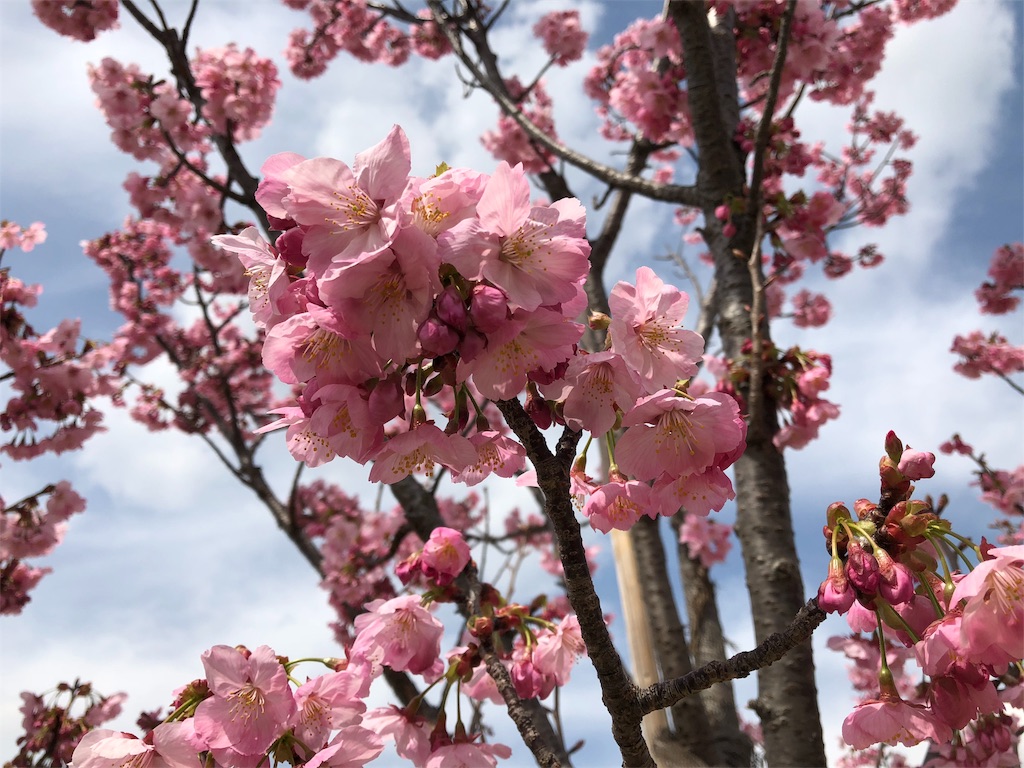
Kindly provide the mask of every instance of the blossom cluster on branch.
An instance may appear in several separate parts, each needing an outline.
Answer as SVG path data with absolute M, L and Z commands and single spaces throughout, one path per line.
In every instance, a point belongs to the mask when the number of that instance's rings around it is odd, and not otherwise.
M 993 547 L 983 538 L 979 546 L 954 530 L 928 501 L 912 498 L 916 481 L 934 476 L 934 454 L 910 449 L 890 431 L 880 463 L 881 493 L 879 503 L 858 499 L 852 512 L 839 501 L 830 506 L 824 531 L 831 556 L 828 576 L 819 588 L 818 604 L 824 610 L 845 615 L 852 631 L 870 633 L 876 652 L 847 654 L 877 671 L 874 687 L 865 684 L 866 697 L 843 723 L 843 738 L 857 750 L 879 743 L 912 745 L 930 740 L 938 764 L 984 765 L 1016 752 L 1017 717 L 1005 711 L 1006 705 L 1019 706 L 1024 700 L 1021 672 L 1024 645 L 1024 547 Z M 914 657 L 927 679 L 915 687 L 899 685 L 900 677 L 889 664 L 890 655 L 899 662 Z

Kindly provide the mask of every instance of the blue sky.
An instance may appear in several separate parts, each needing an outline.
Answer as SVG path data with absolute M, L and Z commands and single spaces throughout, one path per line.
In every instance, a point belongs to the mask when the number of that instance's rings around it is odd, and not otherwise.
M 1020 318 L 980 318 L 973 298 L 995 246 L 1024 238 L 1024 109 L 1022 105 L 1021 2 L 966 1 L 948 17 L 898 32 L 877 85 L 879 107 L 901 111 L 921 140 L 912 152 L 911 213 L 880 230 L 853 229 L 838 246 L 849 252 L 862 242 L 880 242 L 887 264 L 828 286 L 836 314 L 825 329 L 801 331 L 779 322 L 775 339 L 829 352 L 836 362 L 830 399 L 842 404 L 843 416 L 806 450 L 787 454 L 807 593 L 812 594 L 826 567 L 820 531 L 827 504 L 877 495 L 876 463 L 888 428 L 919 449 L 933 450 L 954 431 L 986 452 L 994 467 L 1014 467 L 1022 461 L 1022 408 L 1018 397 L 999 381 L 969 381 L 953 374 L 949 345 L 955 333 L 1001 329 L 1016 343 L 1024 341 Z M 174 434 L 151 434 L 114 410 L 107 419 L 111 429 L 77 454 L 26 464 L 2 463 L 0 493 L 12 500 L 55 479 L 68 477 L 89 500 L 88 512 L 73 521 L 65 543 L 44 563 L 54 568 L 22 616 L 1 620 L 5 673 L 0 680 L 0 752 L 12 751 L 18 723 L 18 694 L 79 676 L 106 692 L 129 691 L 128 713 L 160 706 L 172 688 L 200 674 L 199 653 L 215 643 L 267 644 L 291 656 L 333 652 L 328 609 L 314 574 L 275 529 L 268 515 L 214 463 L 202 444 Z M 44 328 L 67 316 L 82 316 L 86 334 L 103 339 L 120 323 L 108 310 L 104 276 L 82 255 L 78 243 L 116 228 L 130 211 L 120 182 L 137 164 L 114 149 L 85 77 L 85 63 L 110 55 L 165 75 L 159 52 L 127 22 L 88 46 L 55 36 L 32 18 L 28 3 L 0 2 L 0 216 L 24 224 L 45 220 L 50 240 L 31 254 L 9 254 L 4 261 L 21 278 L 46 286 L 33 322 Z M 286 33 L 303 18 L 273 2 L 201 4 L 194 43 L 208 48 L 234 39 L 276 59 L 284 81 L 272 126 L 242 151 L 252 169 L 276 151 L 332 155 L 348 161 L 399 122 L 410 135 L 415 173 L 442 161 L 489 171 L 495 166 L 476 138 L 495 121 L 496 110 L 482 98 L 464 99 L 450 62 L 416 62 L 396 71 L 339 61 L 324 79 L 297 83 L 285 71 L 282 50 Z M 664 211 L 644 201 L 636 205 L 608 274 L 609 283 L 631 276 L 636 267 L 681 244 Z M 586 151 L 608 153 L 596 135 L 596 117 L 577 86 L 587 62 L 549 76 L 560 134 Z M 981 533 L 991 514 L 976 500 L 966 460 L 939 457 L 937 479 L 921 484 L 921 492 L 950 493 L 952 518 Z M 507 68 L 529 78 L 544 58 L 527 33 L 537 13 L 565 5 L 520 1 L 495 39 Z M 589 705 L 598 695 L 592 676 L 582 668 L 567 701 L 567 727 L 574 738 L 586 737 L 594 765 L 609 744 L 604 724 Z M 831 748 L 844 712 L 832 695 L 845 687 L 841 659 L 822 651 L 817 658 L 819 689 L 830 693 L 826 730 Z M 805 135 L 839 148 L 845 115 L 809 104 L 796 115 Z M 607 37 L 641 3 L 581 3 L 585 25 Z M 722 602 L 742 607 L 746 598 L 737 553 L 715 574 Z M 743 611 L 730 609 L 729 637 L 740 649 L 752 646 L 752 631 Z M 292 468 L 280 444 L 263 454 L 269 473 L 283 485 Z M 325 474 L 353 488 L 365 479 L 365 470 L 336 463 Z M 606 543 L 598 586 L 613 593 L 614 576 Z M 490 493 L 495 507 L 523 500 L 497 485 Z M 815 636 L 818 647 L 843 625 L 832 621 Z M 166 5 L 169 18 L 184 18 L 181 0 Z M 585 205 L 594 190 L 573 176 Z M 527 571 L 521 578 L 523 592 L 541 578 Z M 737 698 L 742 704 L 755 692 L 747 682 Z M 147 373 L 162 382 L 170 377 L 160 366 Z

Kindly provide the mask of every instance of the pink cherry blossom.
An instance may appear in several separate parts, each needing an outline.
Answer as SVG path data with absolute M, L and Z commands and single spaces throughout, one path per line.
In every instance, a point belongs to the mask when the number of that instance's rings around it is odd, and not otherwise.
M 404 191 L 411 165 L 408 141 L 401 128 L 395 125 L 383 141 L 357 156 L 353 167 L 332 158 L 316 158 L 299 162 L 280 173 L 279 179 L 287 185 L 288 191 L 282 199 L 282 207 L 298 224 L 308 227 L 303 242 L 304 251 L 310 256 L 310 265 L 317 274 L 322 274 L 335 257 L 372 253 L 388 245 L 396 234 L 397 222 L 392 207 Z
M 475 462 L 462 468 L 453 469 L 452 477 L 453 481 L 463 483 L 469 486 L 475 485 L 491 474 L 510 479 L 525 466 L 526 452 L 521 444 L 492 430 L 476 432 L 469 437 L 469 441 L 478 454 Z
M 130 734 L 104 729 L 99 729 L 87 732 L 75 749 L 72 759 L 72 768 L 122 768 L 127 765 L 133 768 L 195 768 L 200 764 L 198 751 L 189 744 L 189 734 L 193 731 L 191 722 L 160 723 L 148 739 L 142 740 Z
M 579 10 L 555 11 L 550 12 L 537 21 L 533 28 L 534 35 L 541 39 L 546 51 L 557 65 L 564 66 L 581 58 L 585 50 L 588 37 L 587 33 L 581 28 Z
M 879 699 L 873 699 L 860 703 L 843 722 L 842 735 L 847 744 L 856 749 L 863 749 L 877 743 L 913 745 L 929 739 L 940 743 L 948 741 L 952 736 L 951 728 L 940 721 L 925 707 L 906 702 L 897 695 L 893 694 Z
M 679 396 L 674 390 L 662 390 L 640 400 L 623 418 L 622 423 L 627 429 L 616 445 L 616 461 L 624 473 L 641 480 L 654 479 L 663 473 L 675 478 L 702 472 L 713 464 L 717 455 L 732 452 L 743 439 L 743 434 L 737 423 L 738 407 L 734 399 L 722 393 L 713 392 L 694 399 Z
M 59 33 L 86 42 L 95 39 L 98 33 L 108 29 L 118 28 L 118 0 L 40 0 L 32 0 L 33 11 L 42 23 Z
M 513 168 L 502 162 L 488 182 L 477 207 L 478 220 L 467 220 L 438 237 L 442 260 L 452 263 L 467 279 L 484 278 L 505 293 L 512 306 L 531 311 L 543 305 L 554 305 L 573 299 L 589 268 L 590 245 L 585 238 L 585 211 L 576 199 L 563 199 L 547 207 L 530 206 L 529 185 L 521 164 Z
M 617 415 L 633 405 L 641 391 L 640 384 L 621 356 L 610 350 L 603 352 L 573 357 L 569 362 L 564 379 L 572 386 L 564 400 L 563 413 L 567 423 L 577 430 L 587 429 L 596 437 L 603 435 L 614 425 Z
M 582 336 L 582 325 L 571 321 L 560 312 L 542 308 L 532 312 L 517 310 L 507 322 L 487 339 L 487 347 L 471 360 L 460 359 L 456 377 L 461 381 L 471 378 L 484 397 L 496 400 L 511 398 L 523 390 L 531 373 L 540 370 L 552 370 L 572 356 L 574 346 Z
M 364 257 L 325 269 L 318 282 L 319 294 L 324 302 L 345 319 L 355 333 L 372 335 L 374 348 L 381 359 L 402 363 L 415 355 L 417 330 L 429 313 L 434 296 L 437 292 L 437 263 L 412 250 L 406 241 L 406 236 L 399 233 L 391 245 Z
M 432 531 L 428 540 L 424 545 L 421 558 L 421 567 L 427 577 L 440 586 L 444 586 L 452 582 L 462 571 L 471 559 L 469 547 L 460 532 L 450 528 L 439 526 Z
M 377 453 L 369 477 L 370 482 L 394 483 L 416 472 L 423 472 L 429 477 L 433 475 L 436 463 L 455 471 L 464 471 L 467 467 L 476 463 L 478 456 L 477 451 L 469 440 L 458 434 L 448 435 L 431 423 L 426 423 L 388 440 Z
M 983 561 L 959 581 L 949 603 L 954 606 L 965 600 L 961 625 L 961 642 L 966 651 L 966 658 L 971 661 L 1001 666 L 1024 658 L 1024 545 L 990 549 L 991 558 Z
M 557 685 L 563 686 L 568 683 L 571 670 L 579 656 L 586 654 L 586 647 L 582 639 L 580 626 L 576 614 L 571 614 L 561 621 L 552 633 L 538 634 L 536 647 L 533 653 L 533 663 L 541 673 L 553 677 Z
M 716 563 L 724 562 L 731 548 L 730 536 L 732 532 L 732 526 L 716 522 L 700 514 L 687 514 L 680 528 L 679 533 L 679 541 L 687 546 L 690 556 L 699 560 L 702 566 L 707 569 Z
M 477 743 L 461 742 L 441 746 L 432 752 L 424 764 L 424 768 L 495 768 L 499 758 L 508 759 L 512 754 L 511 749 L 504 745 L 492 743 Z
M 817 599 L 819 607 L 826 612 L 837 612 L 841 614 L 846 613 L 854 603 L 856 595 L 847 578 L 841 561 L 834 558 L 830 560 L 828 576 L 819 587 Z
M 634 480 L 627 480 L 620 476 L 619 480 L 615 480 L 600 486 L 592 493 L 583 506 L 583 513 L 590 521 L 592 527 L 607 534 L 611 529 L 628 530 L 645 514 L 652 510 L 650 485 Z
M 326 745 L 330 733 L 343 726 L 358 724 L 366 707 L 361 699 L 368 694 L 371 680 L 369 666 L 352 663 L 344 670 L 323 675 L 313 678 L 297 688 L 295 692 L 296 710 L 291 723 L 296 737 L 310 749 L 319 750 Z
M 678 327 L 686 313 L 689 299 L 687 295 L 672 286 L 667 286 L 648 266 L 637 269 L 635 286 L 619 281 L 608 296 L 612 319 L 609 329 L 613 347 L 644 382 L 648 392 L 675 385 L 677 380 L 691 378 L 697 371 L 697 364 L 704 352 L 704 340 L 694 332 Z
M 914 481 L 933 477 L 935 473 L 933 466 L 935 457 L 933 453 L 914 450 L 907 446 L 899 460 L 898 469 L 908 480 Z
M 667 473 L 660 476 L 653 485 L 654 495 L 661 515 L 670 516 L 683 509 L 692 516 L 706 516 L 712 511 L 721 510 L 726 502 L 735 498 L 735 490 L 730 479 L 720 467 L 716 465 L 699 472 L 675 477 Z
M 284 668 L 268 646 L 260 646 L 248 654 L 227 645 L 217 645 L 201 655 L 212 696 L 200 703 L 195 715 L 196 732 L 210 748 L 228 750 L 249 756 L 261 756 L 285 730 L 297 709 Z
M 425 719 L 392 705 L 387 707 L 370 710 L 363 718 L 363 724 L 385 738 L 394 739 L 398 755 L 418 765 L 423 764 L 430 752 L 429 728 Z
M 262 238 L 255 227 L 247 227 L 237 235 L 222 235 L 211 238 L 214 244 L 237 255 L 250 279 L 248 292 L 249 306 L 256 324 L 261 327 L 269 327 L 283 316 L 279 304 L 288 290 L 287 265 L 271 245 Z
M 367 612 L 355 617 L 356 639 L 349 653 L 352 659 L 364 659 L 376 668 L 383 665 L 399 671 L 403 670 L 422 675 L 431 682 L 443 673 L 444 665 L 440 657 L 440 642 L 444 626 L 420 604 L 420 597 L 413 595 L 406 595 L 387 600 L 375 600 L 365 605 Z

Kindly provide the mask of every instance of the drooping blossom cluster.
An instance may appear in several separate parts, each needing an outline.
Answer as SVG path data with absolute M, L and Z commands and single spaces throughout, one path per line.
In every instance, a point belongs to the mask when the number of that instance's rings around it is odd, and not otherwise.
M 832 365 L 831 356 L 809 350 L 805 351 L 797 347 L 783 350 L 767 344 L 762 353 L 762 379 L 765 393 L 779 412 L 782 423 L 773 440 L 779 449 L 788 448 L 801 449 L 816 438 L 821 427 L 827 422 L 838 417 L 840 406 L 822 397 L 822 393 L 829 389 Z M 706 357 L 709 369 L 719 378 L 718 388 L 737 397 L 737 388 L 750 380 L 752 346 L 749 341 L 743 348 L 744 356 L 735 362 Z
M 553 11 L 540 18 L 533 27 L 533 34 L 542 41 L 544 48 L 557 66 L 564 66 L 581 58 L 586 48 L 589 34 L 581 27 L 579 11 L 574 10 Z
M 886 454 L 880 461 L 881 495 L 878 505 L 863 498 L 854 505 L 854 514 L 840 502 L 830 505 L 824 531 L 831 556 L 828 576 L 819 588 L 818 605 L 826 611 L 844 613 L 853 631 L 873 633 L 876 648 L 910 648 L 927 680 L 911 693 L 897 686 L 898 678 L 886 659 L 877 654 L 877 693 L 861 703 L 843 724 L 843 738 L 857 750 L 878 743 L 913 745 L 926 739 L 963 757 L 962 765 L 984 765 L 992 753 L 957 752 L 966 743 L 952 740 L 953 731 L 983 732 L 994 727 L 1001 729 L 1000 752 L 1015 748 L 1011 717 L 1003 712 L 1005 704 L 1021 699 L 1020 675 L 1002 677 L 1009 667 L 1019 670 L 1024 654 L 1024 546 L 992 547 L 983 539 L 980 547 L 958 533 L 927 502 L 912 498 L 914 481 L 933 476 L 934 454 L 911 449 L 890 432 L 886 439 Z
M 975 465 L 973 485 L 981 489 L 981 500 L 992 506 L 1000 513 L 1000 517 L 991 526 L 999 531 L 998 539 L 1001 544 L 1008 545 L 1024 544 L 1024 464 L 1012 470 L 997 469 L 990 466 L 984 456 L 962 440 L 958 434 L 954 434 L 951 439 L 938 447 L 943 454 L 967 456 Z
M 78 744 L 87 733 L 118 716 L 127 697 L 123 692 L 104 697 L 96 692 L 91 684 L 77 681 L 73 684 L 61 683 L 53 690 L 42 695 L 26 692 L 21 693 L 22 734 L 17 739 L 18 752 L 6 765 L 16 768 L 30 768 L 41 765 L 68 765 Z
M 216 134 L 228 135 L 237 141 L 253 140 L 258 136 L 262 127 L 269 122 L 280 83 L 276 67 L 270 59 L 259 57 L 250 47 L 242 51 L 233 43 L 221 48 L 197 51 L 191 63 L 196 85 L 201 89 L 203 97 L 202 114 Z
M 331 60 L 343 51 L 361 61 L 384 63 L 393 66 L 401 65 L 408 59 L 411 47 L 415 47 L 416 53 L 434 59 L 450 51 L 443 35 L 427 14 L 420 14 L 419 31 L 409 36 L 388 21 L 385 14 L 358 0 L 284 0 L 286 5 L 309 12 L 313 25 L 313 30 L 297 29 L 290 34 L 286 55 L 291 70 L 298 77 L 308 79 L 322 74 Z
M 512 164 L 521 163 L 526 173 L 542 173 L 555 164 L 555 157 L 551 152 L 532 141 L 511 116 L 500 114 L 496 129 L 486 131 L 481 137 L 482 144 L 496 159 Z M 539 80 L 527 90 L 517 78 L 511 78 L 505 85 L 512 99 L 518 104 L 522 114 L 556 142 L 558 137 L 553 118 L 552 101 L 547 93 L 543 80 Z
M 988 272 L 989 280 L 985 282 L 976 290 L 975 295 L 983 313 L 992 314 L 1005 314 L 1017 308 L 1020 303 L 1020 298 L 1011 294 L 1017 291 L 1024 291 L 1024 243 L 1005 244 L 998 248 L 993 255 Z
M 597 111 L 602 120 L 601 132 L 606 138 L 618 141 L 628 139 L 633 131 L 652 143 L 671 143 L 692 144 L 692 138 L 681 46 L 676 28 L 669 19 L 639 19 L 614 37 L 613 43 L 597 50 L 598 63 L 588 74 L 584 82 L 586 94 L 597 102 Z
M 288 152 L 268 159 L 257 196 L 280 235 L 273 246 L 251 229 L 214 238 L 219 247 L 238 253 L 248 271 L 255 322 L 267 330 L 262 360 L 279 378 L 301 391 L 295 403 L 277 410 L 291 454 L 312 467 L 342 455 L 373 464 L 370 481 L 394 482 L 414 473 L 432 474 L 438 464 L 448 469 L 455 481 L 473 484 L 491 473 L 506 477 L 523 468 L 526 454 L 485 401 L 511 399 L 526 391 L 528 410 L 540 426 L 550 425 L 553 414 L 573 428 L 604 436 L 619 419 L 625 430 L 614 449 L 621 472 L 598 489 L 583 510 L 603 530 L 628 527 L 643 513 L 672 515 L 683 505 L 699 515 L 721 507 L 734 493 L 724 470 L 743 452 L 745 428 L 735 399 L 719 392 L 692 397 L 677 386 L 696 373 L 704 340 L 680 326 L 688 297 L 641 267 L 635 286 L 620 282 L 610 293 L 611 318 L 596 321 L 608 328 L 609 349 L 588 356 L 576 347 L 583 329 L 575 320 L 587 301 L 581 287 L 589 268 L 583 209 L 575 199 L 532 205 L 523 167 L 500 164 L 493 176 L 443 167 L 431 178 L 410 177 L 411 158 L 405 134 L 396 126 L 382 143 L 358 155 L 353 166 L 328 158 L 305 159 Z M 435 406 L 447 423 L 435 423 Z M 291 266 L 305 267 L 301 278 Z
M 93 40 L 100 32 L 118 27 L 118 0 L 32 0 L 33 12 L 41 22 L 59 34 L 78 40 L 87 42 Z
M 11 275 L 9 266 L 0 271 L 0 379 L 5 387 L 6 403 L 0 411 L 0 455 L 19 461 L 78 449 L 102 428 L 102 415 L 95 405 L 95 398 L 116 392 L 116 381 L 109 371 L 111 360 L 108 350 L 80 340 L 80 322 L 67 320 L 45 333 L 37 333 L 22 310 L 35 306 L 43 287 L 25 284 Z M 84 501 L 63 481 L 44 488 L 17 501 L 0 499 L 0 614 L 18 614 L 29 600 L 29 592 L 50 569 L 29 565 L 25 560 L 49 554 L 63 538 L 68 517 L 84 509 Z M 41 222 L 23 229 L 16 224 L 4 221 L 0 230 L 0 260 L 12 246 L 30 251 L 47 236 Z
M 68 481 L 61 481 L 8 506 L 0 496 L 0 614 L 18 614 L 29 600 L 28 593 L 50 569 L 30 566 L 24 560 L 48 555 L 62 541 L 67 527 L 66 522 L 71 515 L 82 512 L 85 508 L 85 500 L 72 490 Z

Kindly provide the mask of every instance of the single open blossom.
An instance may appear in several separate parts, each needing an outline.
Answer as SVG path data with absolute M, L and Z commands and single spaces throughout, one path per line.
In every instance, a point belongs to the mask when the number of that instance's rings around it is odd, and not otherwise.
M 489 430 L 482 432 L 476 432 L 469 437 L 469 441 L 477 452 L 477 460 L 463 469 L 452 470 L 452 480 L 472 487 L 491 474 L 510 479 L 525 466 L 526 451 L 520 443 L 493 430 Z
M 482 395 L 495 400 L 512 398 L 524 389 L 531 373 L 538 371 L 551 371 L 571 357 L 576 344 L 582 336 L 583 328 L 559 312 L 544 308 L 530 312 L 518 309 L 505 324 L 487 338 L 487 347 L 470 361 L 460 360 L 457 370 L 457 377 L 461 382 L 471 377 Z
M 595 489 L 583 506 L 583 513 L 590 521 L 591 526 L 603 533 L 607 533 L 614 528 L 618 530 L 629 530 L 641 517 L 652 509 L 650 485 L 634 480 L 627 480 L 621 476 Z
M 371 680 L 371 670 L 368 665 L 352 663 L 344 670 L 330 673 L 311 679 L 297 688 L 294 695 L 297 707 L 291 723 L 297 738 L 310 749 L 319 750 L 327 744 L 330 733 L 343 726 L 357 725 L 366 707 L 362 700 L 368 693 Z
M 222 248 L 237 254 L 250 280 L 248 294 L 250 310 L 257 325 L 261 327 L 270 326 L 281 317 L 282 312 L 278 305 L 288 291 L 287 265 L 270 244 L 263 239 L 255 227 L 247 227 L 237 235 L 220 235 L 212 238 L 212 242 Z
M 443 260 L 452 264 L 468 279 L 485 279 L 503 291 L 513 307 L 531 311 L 541 306 L 558 304 L 571 300 L 588 272 L 590 246 L 585 237 L 585 212 L 577 199 L 563 199 L 549 206 L 531 206 L 529 184 L 522 166 L 511 167 L 503 161 L 488 181 L 477 207 L 477 219 L 466 220 L 438 237 Z
M 971 661 L 999 666 L 1024 658 L 1024 544 L 989 550 L 990 558 L 983 561 L 959 581 L 951 599 L 952 607 L 966 599 L 961 622 L 961 641 L 966 650 L 966 656 Z
M 418 596 L 406 595 L 387 600 L 375 600 L 365 605 L 367 612 L 355 617 L 356 638 L 349 657 L 365 659 L 376 667 L 383 665 L 395 670 L 423 674 L 430 682 L 440 676 L 444 668 L 440 655 L 440 642 L 444 625 L 422 606 Z
M 451 583 L 462 571 L 471 559 L 469 547 L 459 531 L 447 527 L 439 526 L 432 531 L 428 540 L 424 545 L 421 557 L 421 568 L 426 576 L 441 586 Z
M 942 744 L 952 737 L 952 729 L 937 719 L 928 708 L 906 702 L 895 694 L 863 702 L 843 721 L 842 730 L 844 741 L 855 749 L 864 749 L 877 743 L 913 745 L 929 739 Z
M 637 269 L 635 286 L 619 281 L 608 296 L 612 319 L 609 329 L 613 347 L 644 382 L 649 392 L 665 387 L 673 387 L 677 380 L 689 378 L 697 373 L 697 363 L 703 355 L 705 341 L 699 334 L 679 327 L 686 313 L 689 300 L 687 295 L 674 287 L 667 285 L 647 266 Z
M 449 436 L 432 423 L 425 423 L 409 431 L 396 436 L 387 441 L 376 455 L 369 477 L 371 482 L 394 483 L 414 473 L 422 472 L 432 477 L 436 463 L 460 472 L 477 461 L 477 452 L 468 439 L 456 434 Z
M 639 383 L 621 356 L 610 350 L 604 352 L 575 356 L 569 362 L 564 379 L 573 385 L 564 399 L 563 414 L 567 423 L 575 429 L 587 429 L 595 438 L 603 435 L 614 426 L 618 411 L 624 411 L 634 404 L 641 391 Z
M 402 129 L 395 125 L 382 142 L 357 155 L 353 167 L 333 158 L 315 158 L 296 163 L 279 174 L 278 180 L 288 187 L 281 200 L 281 211 L 273 211 L 274 216 L 284 212 L 297 223 L 307 228 L 302 247 L 310 257 L 309 266 L 319 275 L 336 259 L 353 258 L 378 251 L 390 244 L 397 231 L 397 219 L 392 207 L 404 191 L 411 166 L 408 141 Z
M 553 677 L 557 685 L 562 686 L 568 683 L 572 667 L 579 656 L 586 654 L 586 647 L 582 639 L 580 626 L 576 614 L 570 614 L 563 619 L 553 632 L 538 634 L 536 647 L 533 653 L 533 664 L 544 674 Z
M 623 416 L 622 425 L 628 428 L 616 445 L 616 460 L 622 472 L 640 480 L 655 479 L 664 472 L 674 478 L 702 472 L 713 465 L 717 456 L 733 452 L 745 437 L 737 423 L 738 407 L 734 399 L 722 393 L 712 392 L 695 399 L 680 396 L 673 390 L 665 389 L 642 399 Z
M 671 516 L 683 508 L 690 516 L 705 516 L 722 509 L 726 502 L 735 498 L 735 492 L 731 480 L 719 466 L 711 466 L 701 472 L 675 477 L 665 472 L 657 479 L 652 487 L 657 508 L 662 515 Z
M 159 724 L 148 738 L 140 739 L 133 735 L 107 729 L 98 729 L 87 732 L 75 749 L 72 758 L 71 768 L 197 768 L 200 764 L 198 752 L 188 741 L 193 729 L 190 721 Z
M 430 751 L 430 729 L 426 720 L 420 716 L 411 713 L 392 705 L 371 710 L 363 717 L 363 724 L 384 738 L 394 739 L 398 756 L 411 761 L 416 765 L 422 765 Z
M 247 654 L 234 647 L 219 644 L 201 655 L 212 696 L 199 704 L 195 716 L 196 732 L 212 750 L 227 750 L 246 756 L 261 756 L 286 729 L 296 709 L 285 669 L 269 647 L 261 646 Z

